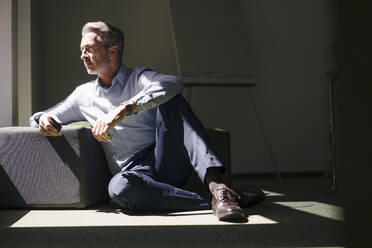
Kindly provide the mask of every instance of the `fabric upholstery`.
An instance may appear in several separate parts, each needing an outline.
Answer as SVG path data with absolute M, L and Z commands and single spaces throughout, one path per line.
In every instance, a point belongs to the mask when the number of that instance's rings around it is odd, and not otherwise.
M 4 207 L 84 207 L 108 201 L 107 187 L 110 177 L 103 151 L 100 145 L 93 137 L 89 128 L 80 126 L 63 127 L 64 136 L 58 137 L 43 137 L 36 128 L 28 127 L 14 127 L 0 128 L 0 205 Z

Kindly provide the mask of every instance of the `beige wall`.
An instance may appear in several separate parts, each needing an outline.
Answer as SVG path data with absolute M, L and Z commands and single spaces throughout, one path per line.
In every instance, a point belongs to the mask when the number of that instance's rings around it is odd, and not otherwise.
M 245 13 L 247 31 L 250 38 L 250 45 L 255 63 L 255 75 L 257 86 L 254 90 L 257 105 L 259 109 L 279 167 L 284 171 L 300 171 L 323 170 L 328 162 L 328 104 L 327 81 L 325 75 L 327 71 L 334 69 L 332 46 L 335 39 L 335 1 L 314 0 L 310 1 L 284 0 L 280 1 L 270 0 L 263 1 L 255 0 L 253 1 L 241 1 L 242 9 Z M 268 167 L 268 163 L 260 163 L 256 160 L 252 162 L 253 166 L 265 171 Z M 247 148 L 255 149 L 255 142 L 250 142 Z
M 212 1 L 187 0 L 179 0 L 175 1 L 170 1 L 171 10 L 178 55 L 182 77 L 199 77 L 245 78 L 251 76 L 251 68 L 249 46 L 247 43 L 247 33 L 245 30 L 244 15 L 240 10 L 241 6 L 239 1 L 214 0 Z
M 240 0 L 247 33 L 247 44 L 253 67 L 247 67 L 254 76 L 257 86 L 251 90 L 251 96 L 245 88 L 222 88 L 196 89 L 192 91 L 192 106 L 201 117 L 206 126 L 217 126 L 230 130 L 232 138 L 232 161 L 234 173 L 249 172 L 273 172 L 273 166 L 262 131 L 264 127 L 279 169 L 283 171 L 321 171 L 326 167 L 328 160 L 328 104 L 327 81 L 324 73 L 333 68 L 333 62 L 331 46 L 334 41 L 334 7 L 332 1 L 317 0 L 309 1 L 285 0 L 281 1 L 271 0 Z M 259 123 L 255 111 L 255 105 L 263 122 Z
M 308 1 L 285 0 L 281 1 L 269 0 L 247 0 L 239 1 L 246 44 L 249 75 L 254 75 L 257 85 L 251 92 L 254 98 L 248 96 L 247 89 L 222 88 L 196 89 L 192 91 L 192 105 L 206 126 L 226 128 L 232 132 L 232 173 L 263 172 L 273 171 L 268 151 L 262 135 L 262 124 L 265 129 L 280 169 L 284 171 L 308 171 L 323 170 L 327 164 L 328 126 L 327 88 L 325 74 L 332 66 L 331 52 L 330 47 L 333 41 L 332 8 L 329 1 L 318 0 Z M 105 20 L 114 24 L 125 30 L 126 36 L 125 63 L 130 66 L 139 65 L 146 65 L 163 72 L 177 74 L 177 64 L 169 18 L 168 0 L 90 1 L 92 0 L 70 1 L 45 0 L 40 2 L 38 25 L 33 25 L 33 42 L 40 42 L 44 46 L 33 46 L 33 59 L 40 64 L 32 70 L 38 72 L 33 82 L 34 111 L 40 110 L 59 102 L 78 85 L 92 78 L 86 74 L 79 57 L 80 30 L 84 22 L 92 20 Z M 263 122 L 259 124 L 255 111 L 255 104 Z M 201 36 L 194 35 L 196 40 Z

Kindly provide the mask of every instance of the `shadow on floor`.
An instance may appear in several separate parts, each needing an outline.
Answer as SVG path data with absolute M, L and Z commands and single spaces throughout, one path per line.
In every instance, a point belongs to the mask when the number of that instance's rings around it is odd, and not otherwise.
M 28 211 L 15 211 L 8 215 L 8 210 L 6 216 L 0 211 L 0 233 L 2 247 L 92 247 L 197 247 L 315 247 L 340 247 L 344 245 L 344 221 L 333 217 L 341 202 L 337 195 L 322 194 L 318 180 L 300 180 L 288 181 L 280 184 L 275 181 L 249 182 L 250 184 L 260 186 L 269 193 L 264 203 L 244 210 L 250 216 L 259 216 L 272 220 L 270 224 L 241 223 L 224 225 L 182 225 L 182 222 L 169 226 L 131 226 L 53 227 L 19 228 L 8 228 L 11 223 L 22 217 Z M 117 209 L 111 204 L 97 208 L 97 212 L 123 214 L 129 214 Z M 152 216 L 168 216 L 181 217 L 189 214 L 184 212 L 179 214 L 175 213 L 150 213 L 142 214 L 136 213 L 131 215 Z M 197 215 L 191 211 L 189 215 Z M 204 212 L 200 215 L 212 214 Z

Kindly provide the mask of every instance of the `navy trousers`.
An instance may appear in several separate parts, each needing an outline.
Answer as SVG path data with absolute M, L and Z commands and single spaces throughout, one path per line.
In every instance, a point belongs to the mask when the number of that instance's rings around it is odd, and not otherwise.
M 210 200 L 203 197 L 196 193 L 187 191 L 180 188 L 185 185 L 191 174 L 192 170 L 196 171 L 200 179 L 204 181 L 206 170 L 210 167 L 219 167 L 225 169 L 207 143 L 205 131 L 201 123 L 183 97 L 178 95 L 173 98 L 169 101 L 157 107 L 156 120 L 156 139 L 154 144 L 146 148 L 134 156 L 127 165 L 117 174 L 112 178 L 109 184 L 109 193 L 112 200 L 121 207 L 125 209 L 137 211 L 176 211 L 210 209 Z

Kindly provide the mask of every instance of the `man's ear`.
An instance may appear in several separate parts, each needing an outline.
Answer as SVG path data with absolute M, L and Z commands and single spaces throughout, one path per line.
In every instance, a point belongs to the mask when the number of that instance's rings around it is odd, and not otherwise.
M 119 46 L 118 45 L 114 45 L 110 47 L 109 48 L 109 55 L 110 57 L 114 57 L 118 56 L 119 48 Z

